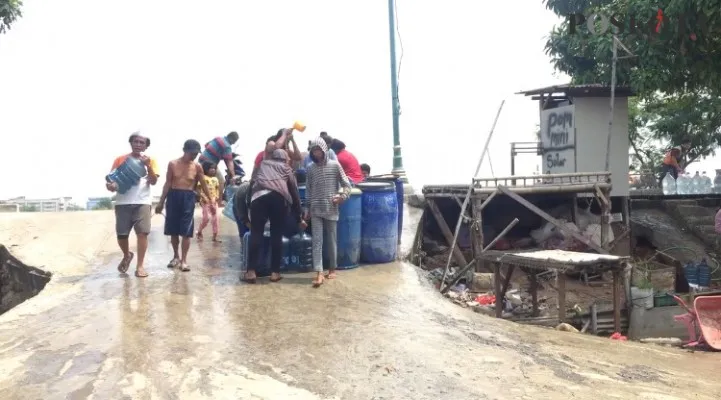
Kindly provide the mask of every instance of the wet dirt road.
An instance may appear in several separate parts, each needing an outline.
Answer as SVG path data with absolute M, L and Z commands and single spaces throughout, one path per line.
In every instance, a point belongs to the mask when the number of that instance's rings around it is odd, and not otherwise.
M 495 399 L 721 399 L 721 384 L 716 383 L 721 357 L 714 353 L 694 353 L 649 345 L 616 342 L 606 339 L 512 324 L 470 312 L 441 299 L 412 266 L 400 263 L 365 267 L 341 273 L 338 280 L 313 290 L 310 286 L 311 275 L 288 275 L 279 283 L 241 284 L 238 280 L 239 242 L 231 225 L 224 222 L 224 244 L 194 243 L 191 249 L 193 270 L 188 274 L 164 268 L 171 253 L 167 240 L 156 231 L 151 238 L 149 278 L 120 277 L 115 269 L 119 256 L 115 253 L 75 274 L 59 273 L 50 289 L 0 317 L 0 391 L 3 399 Z

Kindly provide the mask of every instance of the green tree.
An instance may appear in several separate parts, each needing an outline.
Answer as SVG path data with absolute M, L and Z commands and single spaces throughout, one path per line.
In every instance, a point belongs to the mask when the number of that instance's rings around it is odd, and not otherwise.
M 20 207 L 20 211 L 23 212 L 38 212 L 38 210 L 37 206 L 33 205 L 24 205 Z
M 113 209 L 112 199 L 108 198 L 104 198 L 99 201 L 96 204 L 93 209 L 94 210 L 108 210 Z
M 546 43 L 546 50 L 556 69 L 569 75 L 575 84 L 588 83 L 611 84 L 612 34 L 592 35 L 588 30 L 585 23 L 578 26 L 575 34 L 569 34 L 569 15 L 573 13 L 588 14 L 596 11 L 607 16 L 618 16 L 625 24 L 626 29 L 616 34 L 621 41 L 635 56 L 617 61 L 617 84 L 631 86 L 645 97 L 659 91 L 670 94 L 693 90 L 721 90 L 721 1 L 711 0 L 544 0 L 545 5 L 565 21 L 553 29 Z M 659 34 L 654 33 L 655 23 L 654 18 L 659 7 L 667 18 L 662 25 Z M 631 17 L 644 22 L 644 26 L 634 32 L 629 29 Z M 626 52 L 619 48 L 618 57 L 624 56 Z
M 22 16 L 20 9 L 23 4 L 22 0 L 0 0 L 0 34 L 6 32 L 16 20 Z

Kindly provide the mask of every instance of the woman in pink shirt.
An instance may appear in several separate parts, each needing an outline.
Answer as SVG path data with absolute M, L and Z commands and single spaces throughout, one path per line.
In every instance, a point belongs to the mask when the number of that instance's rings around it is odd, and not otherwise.
M 346 145 L 341 141 L 337 139 L 333 139 L 330 147 L 335 152 L 337 159 L 345 173 L 347 177 L 351 180 L 353 184 L 357 184 L 363 181 L 364 177 L 357 159 L 353 154 L 346 150 Z

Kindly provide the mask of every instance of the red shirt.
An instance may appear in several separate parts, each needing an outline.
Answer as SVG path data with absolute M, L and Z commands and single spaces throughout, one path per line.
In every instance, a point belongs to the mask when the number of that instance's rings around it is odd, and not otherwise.
M 254 168 L 259 168 L 261 163 L 264 158 L 265 151 L 260 151 L 262 152 L 259 152 L 255 159 L 254 164 Z
M 336 154 L 337 160 L 340 164 L 348 178 L 355 184 L 362 182 L 364 179 L 359 163 L 356 157 L 351 153 L 346 150 L 343 150 Z

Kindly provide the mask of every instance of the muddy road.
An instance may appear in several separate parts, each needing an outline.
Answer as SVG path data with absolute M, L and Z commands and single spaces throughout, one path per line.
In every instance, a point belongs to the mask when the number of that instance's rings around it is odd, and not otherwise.
M 87 212 L 53 216 L 47 225 L 40 214 L 9 219 L 0 214 L 0 241 L 28 264 L 43 264 L 57 275 L 41 294 L 0 317 L 0 388 L 4 399 L 467 399 L 721 399 L 721 385 L 716 382 L 720 356 L 714 353 L 698 353 L 518 325 L 473 313 L 449 303 L 435 292 L 415 267 L 403 263 L 369 266 L 339 273 L 339 278 L 318 289 L 311 289 L 311 274 L 288 275 L 279 283 L 240 284 L 239 279 L 239 241 L 231 224 L 223 220 L 224 244 L 192 243 L 191 272 L 184 273 L 164 267 L 172 255 L 168 241 L 161 233 L 162 218 L 155 219 L 147 268 L 150 276 L 145 279 L 119 275 L 115 268 L 120 257 L 114 248 L 112 212 Z

